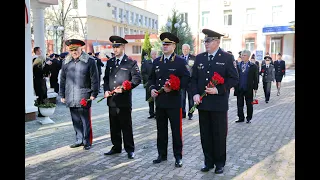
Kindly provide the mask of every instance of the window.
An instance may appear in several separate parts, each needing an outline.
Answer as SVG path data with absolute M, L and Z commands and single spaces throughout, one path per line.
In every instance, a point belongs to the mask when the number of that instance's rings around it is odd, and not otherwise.
M 119 36 L 122 37 L 123 37 L 123 27 L 119 27 Z
M 181 13 L 181 22 L 184 22 L 188 24 L 188 13 Z
M 282 13 L 282 6 L 273 6 L 272 9 L 272 22 L 275 23 L 281 23 Z
M 152 19 L 152 29 L 156 28 L 155 27 L 155 21 L 156 20 Z
M 224 49 L 226 51 L 231 50 L 231 39 L 223 39 L 222 42 L 222 49 Z
M 117 19 L 117 7 L 113 6 L 112 15 L 113 18 Z
M 140 22 L 139 19 L 139 14 L 136 14 L 136 17 L 135 22 L 137 26 L 139 22 Z
M 252 53 L 254 51 L 255 41 L 255 39 L 253 38 L 249 38 L 251 39 L 245 39 L 245 41 L 246 49 L 251 51 Z
M 132 53 L 135 54 L 141 54 L 141 46 L 132 46 Z
M 73 31 L 75 32 L 79 32 L 79 25 L 77 21 L 74 21 L 73 24 Z
M 130 35 L 133 35 L 134 34 L 134 30 L 132 29 L 130 29 Z
M 148 18 L 146 16 L 144 22 L 145 27 L 148 27 Z
M 144 32 L 140 30 L 140 33 L 138 34 L 144 34 Z
M 151 24 L 151 18 L 147 19 L 149 20 L 148 23 L 150 29 L 152 25 Z
M 78 0 L 72 0 L 72 5 L 73 9 L 78 9 Z
M 113 26 L 113 35 L 117 35 L 117 26 Z
M 246 11 L 246 24 L 249 25 L 254 25 L 256 23 L 255 20 L 256 14 L 256 10 L 253 8 L 248 8 Z
M 130 11 L 126 10 L 124 16 L 124 21 L 127 22 L 128 22 L 129 18 L 129 12 Z
M 122 22 L 123 16 L 123 9 L 119 8 L 119 17 Z
M 131 24 L 134 23 L 134 12 L 129 13 L 131 14 L 130 17 L 130 22 Z
M 202 14 L 202 27 L 207 27 L 208 25 L 210 11 L 203 11 Z
M 128 28 L 124 28 L 124 35 L 127 35 L 128 33 Z
M 159 21 L 155 20 L 155 28 L 158 29 L 158 22 Z
M 232 10 L 224 10 L 224 25 L 227 26 L 231 26 L 232 24 Z
M 140 15 L 139 25 L 142 26 L 143 24 L 143 15 Z

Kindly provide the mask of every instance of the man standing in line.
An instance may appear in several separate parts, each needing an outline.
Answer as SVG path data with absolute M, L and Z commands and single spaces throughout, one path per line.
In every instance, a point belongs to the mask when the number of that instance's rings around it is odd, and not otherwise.
M 132 89 L 138 86 L 141 82 L 141 77 L 139 68 L 136 61 L 130 58 L 124 53 L 125 45 L 128 42 L 124 39 L 118 36 L 112 36 L 108 39 L 111 41 L 113 49 L 115 56 L 108 60 L 106 65 L 104 79 L 104 95 L 107 99 L 107 103 L 109 107 L 109 115 L 110 123 L 111 139 L 113 146 L 110 151 L 103 155 L 111 155 L 121 153 L 122 149 L 122 134 L 123 136 L 124 148 L 127 153 L 129 159 L 134 159 L 135 156 L 134 151 L 135 149 L 133 137 L 132 122 L 132 90 L 124 91 L 121 86 L 124 81 L 129 80 L 132 88 Z M 114 95 L 111 91 L 115 91 Z
M 155 98 L 156 104 L 157 137 L 157 143 L 158 155 L 157 159 L 153 160 L 154 164 L 162 162 L 167 160 L 168 132 L 168 119 L 170 122 L 171 126 L 173 149 L 175 160 L 175 167 L 182 167 L 182 150 L 183 146 L 182 139 L 182 119 L 181 98 L 181 94 L 180 90 L 181 89 L 186 88 L 190 77 L 186 61 L 182 58 L 174 53 L 175 48 L 177 43 L 179 43 L 179 39 L 173 34 L 169 32 L 165 32 L 160 35 L 160 39 L 162 42 L 162 49 L 163 55 L 159 57 L 154 60 L 153 65 L 151 76 L 149 77 L 149 81 L 151 93 L 151 96 Z M 167 80 L 169 80 L 170 75 L 174 75 L 178 77 L 180 81 L 180 89 L 179 90 L 174 90 L 169 87 L 164 86 Z M 158 92 L 163 86 L 164 92 L 160 93 Z
M 73 124 L 76 134 L 76 142 L 69 147 L 74 148 L 81 146 L 84 146 L 84 150 L 88 150 L 91 148 L 93 136 L 92 137 L 91 114 L 91 107 L 92 101 L 97 97 L 98 93 L 98 73 L 96 65 L 95 60 L 86 53 L 82 51 L 81 47 L 86 44 L 82 41 L 77 39 L 70 39 L 65 42 L 69 49 L 71 56 L 67 56 L 62 66 L 60 77 L 60 90 L 61 102 L 66 104 L 70 109 Z M 81 104 L 82 99 L 88 100 L 86 105 Z
M 226 160 L 226 150 L 228 115 L 230 88 L 235 86 L 238 83 L 239 79 L 236 67 L 236 62 L 230 54 L 220 49 L 220 39 L 223 35 L 208 29 L 203 29 L 202 32 L 206 35 L 204 40 L 205 44 L 206 52 L 198 54 L 192 69 L 191 81 L 194 101 L 198 106 L 200 131 L 201 143 L 204 155 L 204 165 L 200 170 L 205 173 L 216 166 L 215 173 L 219 174 L 223 173 Z M 219 84 L 213 87 L 207 87 L 207 86 L 215 72 L 225 79 L 223 84 Z M 204 96 L 202 100 L 199 95 L 206 92 L 208 96 Z
M 186 103 L 186 94 L 188 94 L 188 108 L 189 106 L 188 114 L 188 119 L 191 120 L 192 120 L 193 114 L 191 113 L 189 113 L 190 109 L 194 106 L 193 97 L 191 90 L 191 82 L 190 80 L 186 89 L 181 89 L 182 103 L 182 110 L 183 118 L 186 118 L 186 107 L 185 109 Z M 190 45 L 188 44 L 183 44 L 182 47 L 182 53 L 183 51 L 182 58 L 184 58 L 186 61 L 188 66 L 187 67 L 191 77 L 192 70 L 192 66 L 193 66 L 195 60 L 195 56 L 191 54 L 190 53 Z

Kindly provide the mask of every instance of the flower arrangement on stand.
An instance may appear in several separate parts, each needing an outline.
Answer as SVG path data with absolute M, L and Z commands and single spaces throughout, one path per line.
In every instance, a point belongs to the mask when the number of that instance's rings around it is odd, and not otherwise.
M 218 85 L 219 84 L 224 84 L 224 79 L 219 73 L 215 72 L 214 73 L 214 74 L 209 82 L 207 86 L 208 88 L 212 88 Z M 193 113 L 198 105 L 199 104 L 194 104 L 194 106 L 190 109 L 189 113 Z M 203 92 L 200 97 L 200 103 L 204 97 L 205 96 L 207 96 L 207 93 L 205 92 Z
M 125 91 L 128 91 L 132 89 L 132 86 L 130 81 L 126 80 L 125 80 L 120 87 L 121 88 Z M 102 100 L 106 98 L 107 97 L 103 97 L 96 102 L 98 103 L 102 101 Z M 114 89 L 112 92 L 111 90 L 111 94 L 114 95 L 116 93 Z
M 158 92 L 158 94 L 163 93 L 164 89 L 165 86 L 166 87 L 171 88 L 173 90 L 179 90 L 180 88 L 180 79 L 176 76 L 172 74 L 168 77 L 170 78 L 165 82 L 165 84 L 163 88 L 162 86 L 161 88 Z M 146 101 L 151 102 L 153 101 L 153 97 L 151 97 Z

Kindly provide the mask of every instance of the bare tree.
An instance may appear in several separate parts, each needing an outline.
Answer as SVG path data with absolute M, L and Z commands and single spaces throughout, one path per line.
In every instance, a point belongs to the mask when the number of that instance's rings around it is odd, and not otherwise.
M 64 28 L 61 32 L 60 37 L 59 35 L 60 41 L 60 52 L 64 51 L 63 50 L 63 48 L 64 40 L 70 38 L 68 31 L 71 31 L 72 27 L 72 19 L 69 14 L 72 9 L 72 3 L 70 0 L 68 4 L 67 3 L 68 0 L 60 0 L 57 9 L 56 7 L 51 5 L 51 8 L 46 11 L 46 15 L 45 21 L 46 19 L 46 25 L 49 25 L 60 26 Z

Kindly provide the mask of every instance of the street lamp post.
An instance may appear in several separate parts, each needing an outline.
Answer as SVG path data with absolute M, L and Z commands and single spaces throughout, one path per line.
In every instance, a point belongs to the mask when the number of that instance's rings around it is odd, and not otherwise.
M 64 30 L 64 27 L 55 25 L 53 26 L 48 26 L 46 29 L 49 31 L 53 31 L 53 32 L 55 36 L 55 48 L 54 48 L 56 53 L 59 53 L 58 48 L 58 31 L 60 32 Z

